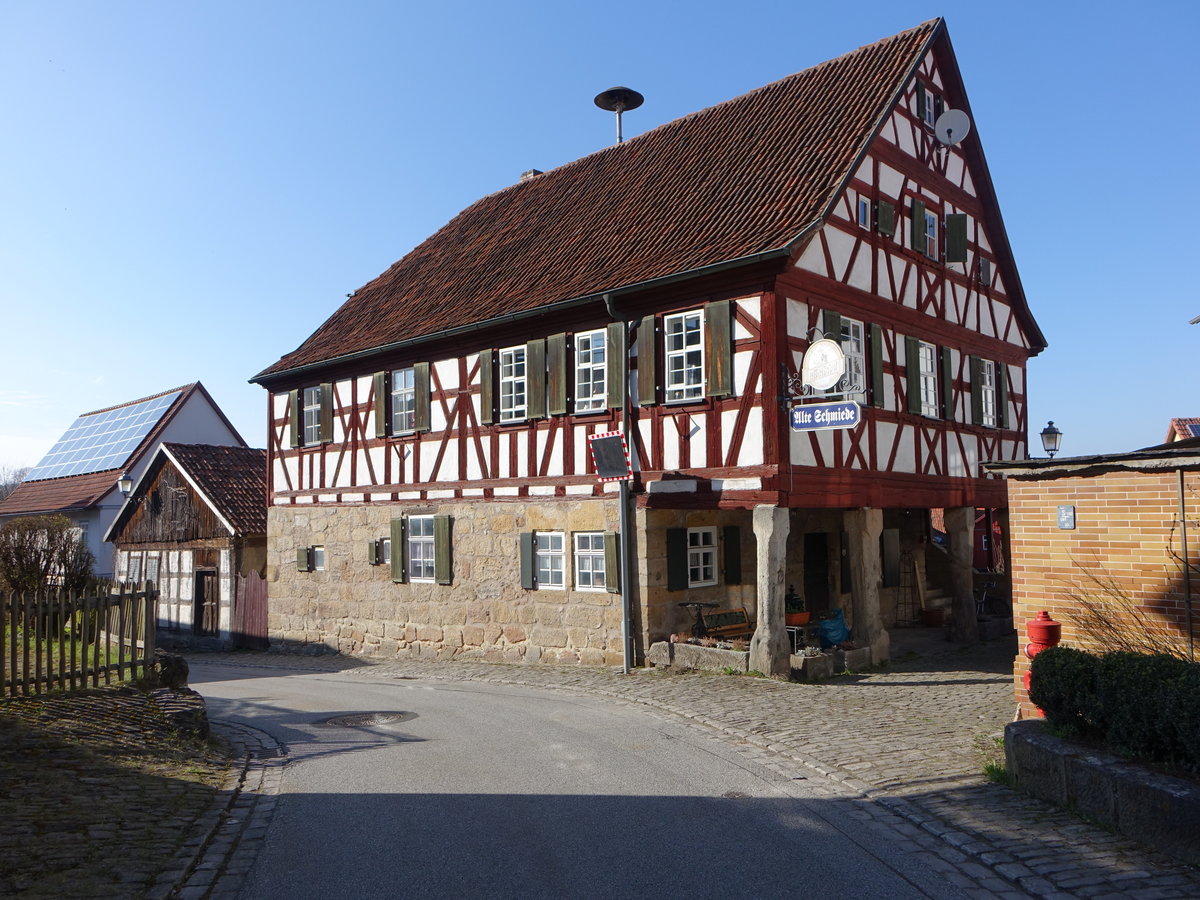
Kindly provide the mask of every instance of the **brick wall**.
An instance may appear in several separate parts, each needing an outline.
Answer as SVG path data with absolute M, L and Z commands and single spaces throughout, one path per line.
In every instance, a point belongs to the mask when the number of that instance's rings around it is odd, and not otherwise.
M 1028 640 L 1026 623 L 1044 609 L 1062 625 L 1062 643 L 1099 652 L 1107 648 L 1079 626 L 1080 603 L 1071 594 L 1082 594 L 1100 605 L 1115 623 L 1124 620 L 1119 603 L 1106 596 L 1089 575 L 1109 582 L 1134 601 L 1155 633 L 1186 644 L 1186 614 L 1181 564 L 1170 556 L 1170 550 L 1183 554 L 1179 520 L 1179 476 L 1175 470 L 1147 472 L 1124 470 L 1095 475 L 1036 480 L 1008 479 L 1014 613 L 1022 648 Z M 1200 562 L 1200 472 L 1185 472 L 1185 506 L 1188 523 L 1189 559 L 1194 567 Z M 1024 715 L 1033 711 L 1020 681 L 1030 662 L 1019 653 L 1014 666 L 1015 693 Z M 1058 507 L 1074 506 L 1076 526 L 1072 531 L 1058 528 Z M 1193 599 L 1200 598 L 1200 577 L 1192 576 Z M 1139 627 L 1125 620 L 1125 628 Z M 1200 604 L 1192 603 L 1199 614 Z

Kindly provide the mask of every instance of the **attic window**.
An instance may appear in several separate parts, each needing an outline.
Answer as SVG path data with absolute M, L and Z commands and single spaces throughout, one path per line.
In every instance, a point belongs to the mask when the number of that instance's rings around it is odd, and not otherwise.
M 916 93 L 918 117 L 928 126 L 933 127 L 944 106 L 942 98 L 924 85 L 918 82 Z
M 990 286 L 992 279 L 992 265 L 990 259 L 981 256 L 979 259 L 979 280 L 982 285 L 986 286 Z
M 860 194 L 857 198 L 857 224 L 861 227 L 869 230 L 871 227 L 871 201 L 867 196 Z

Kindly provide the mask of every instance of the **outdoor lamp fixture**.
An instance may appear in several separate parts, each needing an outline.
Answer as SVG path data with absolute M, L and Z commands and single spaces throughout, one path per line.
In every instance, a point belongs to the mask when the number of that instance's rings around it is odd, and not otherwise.
M 1052 459 L 1060 448 L 1062 433 L 1059 429 L 1055 427 L 1053 421 L 1049 421 L 1048 424 L 1040 433 L 1041 440 L 1043 448 Z
M 133 484 L 133 480 L 127 472 L 123 472 L 119 479 L 117 481 L 117 487 L 124 497 L 128 497 L 132 489 Z

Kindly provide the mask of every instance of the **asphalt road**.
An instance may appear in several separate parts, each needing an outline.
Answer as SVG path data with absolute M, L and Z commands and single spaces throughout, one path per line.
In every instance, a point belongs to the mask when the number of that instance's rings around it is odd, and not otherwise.
M 289 750 L 281 796 L 261 851 L 240 895 L 245 898 L 373 897 L 761 897 L 870 898 L 961 897 L 961 893 L 912 857 L 897 853 L 883 828 L 864 828 L 846 801 L 825 795 L 817 783 L 783 779 L 742 749 L 701 728 L 606 701 L 516 686 L 354 678 L 352 673 L 249 671 L 193 661 L 190 685 L 206 697 L 210 718 L 244 723 L 275 735 Z M 359 724 L 329 723 L 332 718 L 365 712 L 398 714 L 396 721 Z

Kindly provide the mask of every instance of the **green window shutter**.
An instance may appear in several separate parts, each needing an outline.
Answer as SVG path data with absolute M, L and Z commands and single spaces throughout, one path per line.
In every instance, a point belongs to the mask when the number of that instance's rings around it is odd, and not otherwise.
M 381 561 L 380 556 L 380 548 L 381 542 L 378 540 L 370 540 L 368 544 L 367 559 L 369 564 L 373 566 L 379 565 Z
M 451 517 L 446 515 L 435 515 L 434 520 L 434 557 L 435 582 L 444 586 L 452 583 L 452 527 Z
M 419 362 L 414 364 L 414 429 L 419 432 L 428 432 L 431 428 L 431 401 L 430 378 L 430 364 L 426 362 Z
M 824 336 L 840 343 L 841 337 L 841 315 L 835 311 L 829 310 L 822 310 L 822 329 Z
M 965 263 L 967 259 L 967 215 L 960 213 L 955 213 L 945 216 L 945 262 L 958 262 Z
M 406 549 L 406 520 L 402 517 L 392 518 L 390 525 L 391 551 L 391 577 L 393 582 L 402 583 L 407 582 Z
M 925 221 L 925 205 L 921 200 L 913 199 L 911 206 L 911 234 L 913 250 L 923 254 L 927 253 L 928 245 Z
M 290 437 L 290 446 L 295 449 L 302 445 L 301 423 L 302 419 L 300 406 L 302 393 L 298 390 L 290 390 L 288 396 L 288 406 Z
M 535 588 L 535 575 L 534 532 L 523 532 L 519 534 L 520 582 L 522 588 L 530 590 Z
M 883 339 L 881 326 L 877 324 L 871 324 L 869 330 L 869 375 L 871 398 L 871 403 L 874 407 L 881 408 L 885 407 L 885 396 L 883 362 Z
M 934 118 L 935 122 L 940 117 L 944 110 L 944 103 L 942 97 L 939 95 L 933 95 L 934 111 Z
M 381 438 L 386 437 L 389 431 L 388 414 L 390 410 L 390 398 L 388 388 L 388 372 L 378 372 L 373 375 L 374 408 L 375 426 L 375 438 Z
M 917 115 L 919 120 L 924 121 L 928 99 L 926 91 L 922 84 L 919 81 L 916 86 Z
M 886 236 L 894 236 L 895 232 L 895 206 L 888 201 L 880 200 L 877 205 L 877 219 L 876 226 L 879 233 Z
M 949 347 L 940 347 L 939 351 L 941 402 L 944 419 L 951 421 L 955 419 L 955 402 L 954 379 L 952 352 Z
M 740 528 L 736 526 L 725 526 L 723 530 L 723 554 L 725 583 L 731 585 L 741 584 L 742 580 Z
M 906 362 L 907 409 L 910 413 L 921 414 L 921 389 L 919 341 L 916 337 L 905 336 Z
M 979 425 L 983 424 L 983 388 L 982 384 L 983 374 L 983 360 L 975 356 L 970 356 L 969 361 L 971 388 L 971 424 Z
M 544 418 L 546 414 L 546 351 L 544 339 L 536 339 L 528 342 L 526 346 L 526 365 L 527 413 L 529 419 Z
M 687 528 L 667 528 L 666 536 L 667 590 L 674 591 L 685 590 L 688 586 L 688 561 Z
M 308 547 L 297 548 L 297 570 L 301 572 L 312 572 L 312 560 L 311 549 Z
M 333 383 L 321 383 L 320 388 L 320 432 L 319 439 L 323 444 L 333 441 Z
M 610 593 L 620 593 L 621 589 L 620 582 L 620 532 L 604 532 L 605 589 Z
M 710 397 L 726 397 L 733 395 L 733 346 L 732 329 L 733 305 L 731 301 L 723 300 L 709 303 L 705 309 L 705 329 L 706 395 Z
M 565 332 L 550 336 L 546 343 L 547 391 L 547 410 L 549 415 L 562 415 L 568 412 L 568 386 L 567 340 Z
M 494 391 L 494 351 L 489 349 L 480 351 L 479 356 L 480 396 L 480 423 L 490 426 L 494 421 L 495 400 Z
M 1008 370 L 1006 364 L 1000 361 L 995 361 L 996 402 L 997 410 L 997 427 L 1007 430 L 1010 426 L 1008 410 L 1007 383 Z
M 623 406 L 627 387 L 626 365 L 628 360 L 627 335 L 627 325 L 623 322 L 614 322 L 607 325 L 606 370 L 607 403 L 610 409 L 618 409 Z
M 637 329 L 638 377 L 637 399 L 640 406 L 652 406 L 657 404 L 657 338 L 656 319 L 653 315 L 643 318 Z

